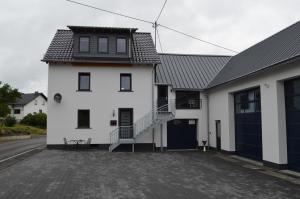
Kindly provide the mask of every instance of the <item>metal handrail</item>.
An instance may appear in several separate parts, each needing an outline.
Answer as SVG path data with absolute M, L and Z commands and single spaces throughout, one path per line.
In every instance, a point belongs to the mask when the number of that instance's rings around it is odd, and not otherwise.
M 136 139 L 136 137 L 140 135 L 148 129 L 151 128 L 155 127 L 157 125 L 167 121 L 170 120 L 175 117 L 175 113 L 176 109 L 175 104 L 175 100 L 168 100 L 168 103 L 162 106 L 158 107 L 156 102 L 154 109 L 146 114 L 135 122 L 132 126 L 120 126 L 112 131 L 110 133 L 110 144 L 118 144 L 120 143 L 120 139 Z

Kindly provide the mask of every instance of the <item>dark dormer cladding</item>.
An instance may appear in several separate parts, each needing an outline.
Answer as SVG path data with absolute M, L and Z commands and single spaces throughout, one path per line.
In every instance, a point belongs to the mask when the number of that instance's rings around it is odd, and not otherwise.
M 118 60 L 129 61 L 132 56 L 131 49 L 132 35 L 138 29 L 126 28 L 100 27 L 73 26 L 67 26 L 72 30 L 73 34 L 73 58 L 80 60 L 84 59 L 103 60 Z

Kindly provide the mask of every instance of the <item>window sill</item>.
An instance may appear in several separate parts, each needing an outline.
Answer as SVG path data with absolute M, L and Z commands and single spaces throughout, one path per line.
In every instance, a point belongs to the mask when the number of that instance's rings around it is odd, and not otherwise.
M 76 92 L 92 92 L 92 90 L 76 90 Z
M 120 90 L 117 92 L 133 92 L 135 91 L 129 90 Z
M 90 127 L 76 127 L 78 128 L 74 128 L 77 129 L 93 129 Z

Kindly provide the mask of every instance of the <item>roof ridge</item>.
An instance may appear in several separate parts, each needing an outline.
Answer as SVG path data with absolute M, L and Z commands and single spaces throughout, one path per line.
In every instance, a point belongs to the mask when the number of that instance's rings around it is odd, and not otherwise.
M 227 55 L 220 55 L 204 54 L 188 54 L 172 53 L 158 53 L 158 55 L 167 55 L 182 56 L 199 56 L 214 57 L 231 57 L 233 56 Z

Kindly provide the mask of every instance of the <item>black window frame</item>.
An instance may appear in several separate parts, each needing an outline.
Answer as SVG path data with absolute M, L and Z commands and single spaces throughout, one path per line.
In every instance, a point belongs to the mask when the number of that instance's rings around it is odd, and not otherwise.
M 189 109 L 201 109 L 201 105 L 200 92 L 198 91 L 176 91 L 175 95 L 176 97 L 175 99 L 176 109 L 180 110 Z M 195 102 L 196 102 L 194 106 L 190 106 L 188 102 L 190 100 L 195 100 Z
M 128 43 L 127 38 L 125 37 L 116 37 L 116 54 L 127 54 L 128 49 L 128 45 L 127 47 Z M 118 39 L 124 39 L 125 41 L 125 52 L 118 52 Z
M 107 36 L 99 36 L 97 39 L 97 52 L 101 54 L 108 54 L 109 52 L 109 37 Z M 99 43 L 99 39 L 103 39 L 103 38 L 107 40 L 106 52 L 105 50 L 105 52 L 103 51 L 104 52 L 100 51 L 99 47 L 100 47 Z
M 121 73 L 120 76 L 120 90 L 118 91 L 123 92 L 132 92 L 132 74 L 130 73 Z M 130 77 L 130 88 L 128 89 L 122 89 L 122 77 Z
M 79 72 L 78 75 L 78 90 L 76 91 L 90 92 L 91 91 L 90 87 L 91 89 L 91 76 L 89 72 Z M 87 89 L 81 89 L 80 86 L 81 82 L 81 78 L 80 77 L 83 76 L 89 76 L 89 88 Z
M 13 109 L 13 113 L 16 114 L 21 114 L 21 109 Z M 16 113 L 16 111 L 17 111 L 17 112 Z
M 234 95 L 234 110 L 235 114 L 243 114 L 252 113 L 261 112 L 261 94 L 260 87 L 256 87 L 254 88 L 248 89 L 241 91 L 235 92 Z M 250 104 L 254 104 L 254 108 L 253 112 L 246 112 L 246 110 L 250 108 Z M 253 96 L 254 95 L 252 100 L 249 100 L 249 93 L 252 92 L 253 92 Z M 238 94 L 240 97 L 239 101 L 238 99 Z M 240 109 L 236 108 L 240 105 Z M 243 100 L 242 98 L 243 95 Z M 239 111 L 241 112 L 238 112 Z
M 90 109 L 78 109 L 77 112 L 77 129 L 88 129 L 92 128 L 90 126 Z M 88 111 L 88 125 L 84 125 L 80 124 L 79 118 L 80 116 L 80 112 L 82 111 Z
M 90 42 L 91 40 L 89 36 L 80 36 L 79 38 L 78 47 L 78 51 L 81 53 L 90 53 Z M 81 39 L 83 38 L 88 38 L 88 51 L 82 51 L 81 48 Z

